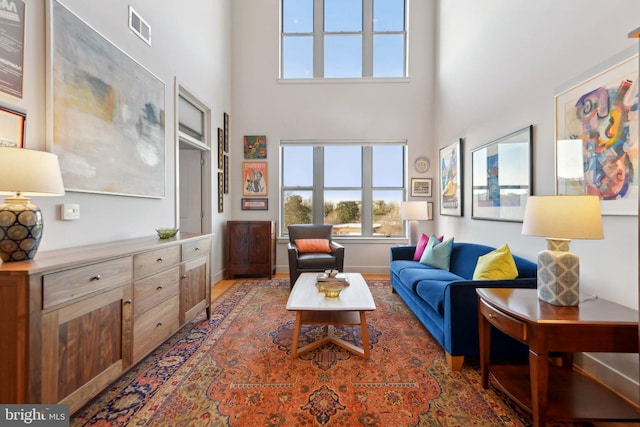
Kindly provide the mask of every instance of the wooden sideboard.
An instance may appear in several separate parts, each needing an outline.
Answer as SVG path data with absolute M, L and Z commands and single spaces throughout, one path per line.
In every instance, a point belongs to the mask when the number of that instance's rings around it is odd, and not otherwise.
M 154 236 L 58 250 L 39 252 L 34 260 L 0 264 L 0 403 L 54 403 L 69 404 L 71 414 L 205 309 L 210 318 L 210 235 L 180 233 L 176 238 L 161 240 Z

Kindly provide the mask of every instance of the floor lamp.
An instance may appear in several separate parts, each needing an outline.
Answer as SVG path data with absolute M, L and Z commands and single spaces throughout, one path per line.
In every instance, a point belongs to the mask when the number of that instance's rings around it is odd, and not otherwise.
M 409 222 L 409 245 L 414 246 L 418 244 L 418 221 L 423 220 L 428 220 L 432 219 L 429 214 L 427 202 L 415 201 L 402 201 L 400 209 L 400 218 Z
M 575 196 L 530 196 L 527 201 L 522 228 L 522 234 L 546 237 L 547 243 L 547 249 L 538 253 L 538 269 L 537 280 L 538 298 L 553 305 L 564 306 L 574 306 L 579 305 L 579 256 L 569 251 L 570 239 L 604 239 L 599 200 L 597 196 L 573 195 Z

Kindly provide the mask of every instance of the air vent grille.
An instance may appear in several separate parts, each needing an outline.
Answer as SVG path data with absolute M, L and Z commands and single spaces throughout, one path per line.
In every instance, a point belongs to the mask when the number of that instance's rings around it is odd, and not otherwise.
M 151 45 L 151 29 L 149 24 L 129 5 L 129 27 L 132 31 L 149 45 Z

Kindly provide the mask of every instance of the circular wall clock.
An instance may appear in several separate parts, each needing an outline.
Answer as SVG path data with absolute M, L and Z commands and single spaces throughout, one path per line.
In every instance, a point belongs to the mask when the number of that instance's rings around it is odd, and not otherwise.
M 416 170 L 421 173 L 427 172 L 430 166 L 430 161 L 425 157 L 418 157 L 415 161 L 414 165 Z

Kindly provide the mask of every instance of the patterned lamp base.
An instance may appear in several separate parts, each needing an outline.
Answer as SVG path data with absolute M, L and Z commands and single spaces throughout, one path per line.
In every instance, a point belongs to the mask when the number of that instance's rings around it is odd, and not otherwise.
M 539 299 L 548 303 L 559 306 L 575 306 L 579 304 L 579 257 L 575 254 L 568 251 L 569 245 L 569 241 L 551 241 L 549 238 L 548 243 L 549 249 L 539 252 L 538 257 L 537 283 L 538 295 Z
M 0 205 L 0 259 L 6 262 L 28 260 L 33 259 L 37 251 L 42 236 L 43 226 L 42 215 L 40 209 L 26 198 L 17 198 L 6 198 L 4 203 Z

